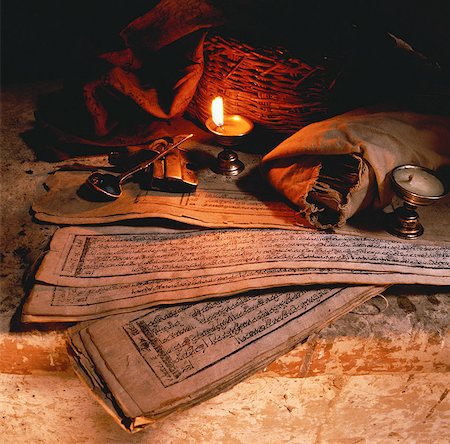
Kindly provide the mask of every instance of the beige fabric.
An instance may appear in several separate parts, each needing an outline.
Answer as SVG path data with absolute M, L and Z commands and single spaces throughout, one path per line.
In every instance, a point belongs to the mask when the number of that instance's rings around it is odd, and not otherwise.
M 354 214 L 368 207 L 382 208 L 389 204 L 393 196 L 387 178 L 388 173 L 396 166 L 404 164 L 415 164 L 435 170 L 450 164 L 450 119 L 442 116 L 428 115 L 397 111 L 382 112 L 361 109 L 312 124 L 302 129 L 284 141 L 262 159 L 262 171 L 272 185 L 292 202 L 297 205 L 311 223 L 319 228 L 328 228 L 341 225 Z

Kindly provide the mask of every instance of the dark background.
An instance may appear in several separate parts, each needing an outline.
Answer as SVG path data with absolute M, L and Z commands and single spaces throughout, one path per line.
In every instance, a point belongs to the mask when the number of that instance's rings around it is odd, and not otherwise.
M 59 78 L 63 77 L 67 71 L 75 66 L 82 54 L 89 55 L 96 52 L 121 47 L 122 43 L 119 34 L 120 30 L 136 17 L 148 11 L 155 2 L 150 0 L 113 0 L 109 1 L 61 0 L 1 0 L 1 71 L 3 83 Z
M 450 101 L 450 0 L 343 0 L 339 1 L 319 0 L 207 0 L 220 6 L 236 34 L 260 39 L 263 43 L 297 46 L 302 53 L 321 56 L 331 49 L 351 55 L 341 91 L 342 97 L 367 95 L 372 91 L 369 101 L 383 94 L 387 97 L 399 91 L 404 97 L 409 91 L 444 96 Z M 132 20 L 150 10 L 157 0 L 90 0 L 3 0 L 1 4 L 1 80 L 3 84 L 76 76 L 80 66 L 87 63 L 97 53 L 124 47 L 119 32 Z M 426 57 L 426 64 L 419 58 L 392 51 L 392 40 L 387 33 L 391 33 L 405 41 Z M 184 6 L 189 0 L 179 1 Z

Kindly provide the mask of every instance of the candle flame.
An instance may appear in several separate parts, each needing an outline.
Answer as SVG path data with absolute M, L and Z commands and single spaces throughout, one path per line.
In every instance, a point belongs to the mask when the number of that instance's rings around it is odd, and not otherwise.
M 212 102 L 212 108 L 211 106 L 212 114 L 212 119 L 215 124 L 220 127 L 223 126 L 224 122 L 223 97 L 216 97 Z

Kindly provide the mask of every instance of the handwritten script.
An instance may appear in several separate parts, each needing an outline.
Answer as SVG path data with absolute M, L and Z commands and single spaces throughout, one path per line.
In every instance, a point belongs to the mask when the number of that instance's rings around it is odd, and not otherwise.
M 173 307 L 162 310 L 154 310 L 128 323 L 124 328 L 145 360 L 159 378 L 162 384 L 166 387 L 180 381 L 225 358 L 232 353 L 247 346 L 257 339 L 280 328 L 341 290 L 325 288 L 312 290 L 304 289 L 287 293 L 275 293 L 257 297 L 248 296 Z

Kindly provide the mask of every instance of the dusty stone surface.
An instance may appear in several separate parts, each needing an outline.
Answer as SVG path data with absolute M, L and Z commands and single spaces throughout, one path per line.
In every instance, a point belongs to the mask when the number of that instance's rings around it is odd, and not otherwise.
M 1 92 L 1 138 L 0 142 L 1 156 L 1 206 L 2 282 L 0 300 L 0 334 L 10 330 L 10 322 L 24 296 L 22 281 L 26 269 L 35 261 L 55 230 L 55 226 L 34 224 L 29 213 L 30 204 L 37 195 L 41 192 L 43 180 L 52 166 L 45 162 L 38 162 L 34 153 L 24 142 L 21 135 L 32 128 L 34 120 L 34 104 L 38 94 L 59 87 L 54 84 L 41 83 L 27 85 L 11 86 Z
M 2 410 L 0 417 L 0 432 L 3 444 L 31 443 L 96 443 L 115 442 L 165 444 L 254 443 L 262 444 L 377 443 L 423 443 L 446 444 L 450 433 L 450 399 L 449 395 L 450 375 L 425 374 L 419 376 L 406 374 L 375 376 L 322 376 L 299 379 L 276 377 L 254 377 L 238 385 L 231 390 L 186 411 L 176 413 L 159 421 L 153 428 L 131 435 L 121 429 L 91 397 L 79 381 L 74 376 L 32 376 L 0 375 L 0 403 Z

